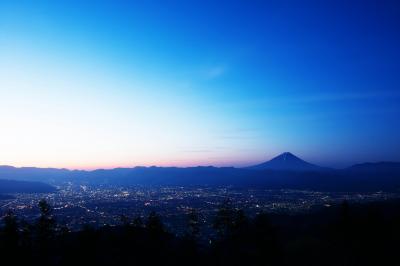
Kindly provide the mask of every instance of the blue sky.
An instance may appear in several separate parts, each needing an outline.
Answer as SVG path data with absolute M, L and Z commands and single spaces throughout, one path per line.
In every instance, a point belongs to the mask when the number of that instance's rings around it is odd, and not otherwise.
M 393 1 L 63 1 L 14 1 L 0 0 L 0 155 L 0 164 L 84 168 L 148 165 L 227 165 L 242 166 L 266 160 L 281 152 L 290 151 L 307 160 L 326 166 L 342 167 L 362 161 L 400 160 L 400 78 L 398 74 L 400 55 L 400 5 Z

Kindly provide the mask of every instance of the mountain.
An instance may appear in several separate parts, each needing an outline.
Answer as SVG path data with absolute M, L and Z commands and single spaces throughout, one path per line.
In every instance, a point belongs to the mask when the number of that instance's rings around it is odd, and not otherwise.
M 356 172 L 380 173 L 400 173 L 400 163 L 396 162 L 378 162 L 376 163 L 367 163 L 357 164 L 350 167 L 345 170 Z
M 6 200 L 15 199 L 15 197 L 11 195 L 5 194 L 0 194 L 0 200 Z
M 41 182 L 20 181 L 12 180 L 0 179 L 0 193 L 48 193 L 56 191 L 55 187 L 52 186 Z
M 337 192 L 362 191 L 400 191 L 400 163 L 370 163 L 355 165 L 349 168 L 337 170 L 321 167 L 308 163 L 289 153 L 284 153 L 268 162 L 248 168 L 220 167 L 187 167 L 183 168 L 175 167 L 143 167 L 103 169 L 88 171 L 47 168 L 39 168 L 25 167 L 19 168 L 4 166 L 0 168 L 0 179 L 7 179 L 31 181 L 38 181 L 58 185 L 68 182 L 76 184 L 126 186 L 205 186 L 251 188 L 280 189 L 294 189 Z M 0 188 L 4 186 L 0 182 Z
M 307 162 L 301 159 L 289 152 L 285 152 L 268 161 L 254 166 L 247 167 L 247 169 L 260 170 L 266 170 L 293 171 L 319 171 L 325 168 L 323 168 L 318 166 Z

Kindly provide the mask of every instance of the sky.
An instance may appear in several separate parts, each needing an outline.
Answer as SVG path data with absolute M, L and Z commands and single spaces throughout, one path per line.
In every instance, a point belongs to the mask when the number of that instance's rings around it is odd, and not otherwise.
M 306 160 L 323 166 L 340 167 L 367 161 L 400 161 L 400 3 L 396 1 L 236 1 L 199 1 L 155 1 L 84 1 L 0 0 L 0 165 L 51 167 L 82 169 L 124 167 L 141 165 L 176 166 L 212 165 L 219 166 L 244 166 L 265 161 L 283 152 L 289 151 Z

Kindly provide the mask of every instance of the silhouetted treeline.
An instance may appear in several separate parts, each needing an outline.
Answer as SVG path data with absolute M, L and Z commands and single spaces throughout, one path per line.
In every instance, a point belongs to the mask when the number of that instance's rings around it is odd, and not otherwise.
M 214 235 L 209 243 L 202 240 L 199 214 L 193 210 L 187 217 L 187 227 L 185 236 L 178 237 L 168 232 L 157 214 L 153 212 L 146 219 L 121 217 L 121 226 L 105 226 L 97 229 L 87 226 L 78 232 L 71 232 L 64 226 L 58 224 L 52 214 L 51 206 L 45 201 L 39 201 L 40 215 L 35 223 L 29 224 L 19 219 L 10 211 L 4 215 L 0 236 L 0 248 L 1 264 L 8 265 L 400 265 L 400 257 L 398 253 L 400 234 L 400 202 L 396 201 L 363 205 L 350 205 L 346 202 L 337 206 L 301 215 L 276 215 L 261 213 L 251 219 L 241 210 L 236 210 L 228 200 L 220 207 L 213 224 Z

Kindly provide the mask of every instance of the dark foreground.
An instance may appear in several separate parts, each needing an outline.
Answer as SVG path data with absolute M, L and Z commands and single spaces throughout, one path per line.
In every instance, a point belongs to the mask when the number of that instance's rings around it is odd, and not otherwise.
M 79 232 L 70 232 L 58 224 L 51 214 L 51 207 L 44 200 L 39 204 L 41 215 L 35 224 L 29 224 L 19 221 L 10 211 L 4 218 L 0 238 L 1 265 L 400 265 L 399 247 L 400 231 L 400 202 L 396 201 L 363 205 L 342 205 L 303 215 L 270 215 L 263 213 L 252 219 L 247 218 L 242 211 L 234 210 L 228 202 L 221 206 L 214 224 L 215 240 L 208 244 L 200 240 L 197 215 L 193 212 L 188 218 L 187 232 L 185 237 L 176 237 L 165 230 L 159 217 L 154 212 L 144 221 L 138 218 L 132 221 L 122 218 L 122 225 L 115 227 L 106 226 L 98 229 L 86 228 Z

